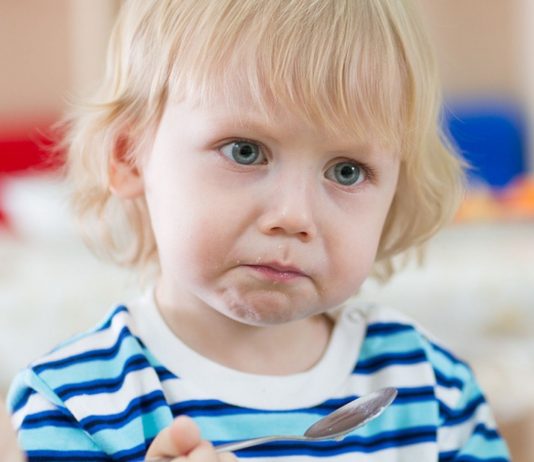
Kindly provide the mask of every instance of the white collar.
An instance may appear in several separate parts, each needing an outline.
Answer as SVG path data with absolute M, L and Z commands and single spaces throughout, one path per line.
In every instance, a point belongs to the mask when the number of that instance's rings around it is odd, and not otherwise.
M 342 392 L 341 388 L 355 367 L 365 333 L 366 323 L 365 315 L 353 306 L 346 307 L 339 314 L 327 348 L 321 360 L 308 371 L 285 376 L 260 375 L 243 372 L 225 367 L 200 355 L 182 342 L 170 329 L 162 318 L 156 305 L 153 287 L 142 297 L 128 304 L 136 325 L 138 334 L 151 353 L 164 366 L 182 380 L 190 382 L 204 396 L 238 406 L 262 409 L 293 409 L 297 401 L 299 406 L 314 406 Z

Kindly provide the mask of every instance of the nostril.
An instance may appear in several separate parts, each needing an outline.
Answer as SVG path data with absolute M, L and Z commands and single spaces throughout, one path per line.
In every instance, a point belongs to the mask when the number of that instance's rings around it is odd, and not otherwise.
M 288 232 L 288 230 L 283 227 L 273 227 L 266 233 L 272 236 L 280 236 L 282 235 L 287 236 L 291 236 L 295 237 L 303 242 L 309 242 L 312 238 L 312 233 L 305 231 L 292 232 Z
M 258 219 L 258 225 L 262 233 L 273 235 L 284 235 L 296 237 L 302 240 L 309 240 L 315 232 L 315 224 L 310 212 L 301 208 L 300 210 L 288 210 L 287 207 L 273 207 L 261 215 Z

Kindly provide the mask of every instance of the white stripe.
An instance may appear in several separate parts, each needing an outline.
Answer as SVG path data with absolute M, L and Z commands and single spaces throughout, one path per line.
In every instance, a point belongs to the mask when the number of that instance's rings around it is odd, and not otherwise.
M 152 392 L 161 388 L 157 375 L 153 369 L 142 369 L 128 374 L 121 388 L 111 393 L 86 394 L 74 396 L 66 400 L 66 406 L 72 413 L 79 420 L 90 415 L 100 415 L 104 416 L 119 413 L 125 410 L 131 400 Z
M 28 415 L 57 409 L 58 408 L 42 395 L 33 393 L 30 397 L 24 406 L 15 412 L 12 416 L 12 420 L 13 424 L 16 428 L 20 428 L 25 417 Z
M 337 392 L 336 397 L 347 395 L 356 391 L 370 391 L 387 386 L 404 387 L 422 387 L 435 385 L 434 376 L 428 363 L 424 363 L 409 365 L 395 365 L 384 368 L 372 374 L 354 374 L 349 377 L 344 388 Z
M 452 409 L 456 407 L 458 402 L 462 399 L 462 391 L 455 387 L 444 387 L 438 385 L 436 388 L 436 397 L 441 401 L 448 407 Z
M 471 435 L 476 425 L 480 423 L 484 423 L 488 429 L 495 429 L 496 425 L 490 409 L 487 403 L 483 403 L 478 408 L 476 412 L 471 418 L 460 424 L 452 426 L 443 426 L 438 429 L 438 445 L 441 451 L 450 451 L 457 450 L 462 447 Z
M 403 366 L 391 366 L 376 373 L 367 375 L 361 374 L 352 375 L 348 379 L 336 392 L 332 394 L 331 399 L 341 399 L 350 396 L 364 394 L 386 386 L 390 386 L 412 388 L 429 386 L 431 387 L 435 385 L 431 378 L 433 377 L 428 364 L 424 364 Z M 181 402 L 188 400 L 214 400 L 213 395 L 208 390 L 204 390 L 187 380 L 179 379 L 169 379 L 162 383 L 164 389 L 165 395 L 170 404 Z
M 178 379 L 169 379 L 162 383 L 165 396 L 170 405 L 176 404 L 182 402 L 192 400 L 213 400 L 214 398 L 212 394 L 205 390 L 197 387 L 188 380 Z

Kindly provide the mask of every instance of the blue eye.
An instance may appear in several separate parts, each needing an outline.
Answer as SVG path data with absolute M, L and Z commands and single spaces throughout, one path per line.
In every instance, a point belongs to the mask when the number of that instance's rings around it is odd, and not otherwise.
M 221 147 L 220 150 L 223 155 L 239 164 L 245 165 L 249 165 L 261 163 L 265 161 L 262 151 L 259 145 L 255 143 L 246 141 L 234 141 Z
M 355 185 L 364 181 L 366 177 L 364 169 L 356 163 L 347 161 L 343 161 L 334 165 L 327 170 L 325 176 L 329 179 L 334 181 L 342 185 L 347 186 Z

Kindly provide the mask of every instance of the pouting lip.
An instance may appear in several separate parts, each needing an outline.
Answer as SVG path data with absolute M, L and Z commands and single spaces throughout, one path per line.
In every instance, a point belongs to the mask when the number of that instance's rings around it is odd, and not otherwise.
M 261 262 L 263 263 L 252 264 L 248 264 L 245 266 L 254 267 L 262 267 L 269 268 L 275 271 L 282 273 L 294 273 L 298 275 L 308 277 L 308 275 L 299 268 L 295 266 L 291 265 L 282 264 L 278 262 Z

